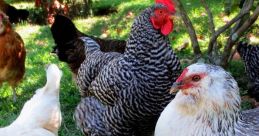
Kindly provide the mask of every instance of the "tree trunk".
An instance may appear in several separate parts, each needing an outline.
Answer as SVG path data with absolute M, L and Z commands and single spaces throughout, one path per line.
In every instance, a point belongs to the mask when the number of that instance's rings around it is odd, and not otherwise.
M 198 42 L 196 35 L 196 33 L 191 21 L 188 16 L 181 2 L 179 1 L 181 0 L 174 0 L 176 4 L 176 5 L 178 8 L 182 19 L 187 29 L 187 30 L 192 42 L 192 46 L 196 59 L 199 59 L 201 56 L 201 52 Z

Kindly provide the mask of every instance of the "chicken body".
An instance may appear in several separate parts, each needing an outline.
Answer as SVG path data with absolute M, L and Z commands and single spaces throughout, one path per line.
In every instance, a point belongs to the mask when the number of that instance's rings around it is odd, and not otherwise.
M 160 114 L 160 113 L 173 97 L 172 95 L 168 95 L 168 90 L 177 77 L 180 70 L 180 62 L 172 50 L 169 42 L 168 37 L 164 36 L 161 32 L 153 27 L 150 18 L 155 9 L 160 8 L 165 8 L 165 6 L 159 5 L 155 5 L 143 11 L 135 20 L 132 26 L 125 53 L 114 58 L 110 57 L 114 55 L 107 53 L 101 52 L 100 48 L 96 42 L 88 38 L 81 38 L 84 42 L 87 57 L 81 65 L 77 77 L 77 83 L 80 88 L 82 94 L 89 94 L 90 96 L 84 95 L 75 112 L 75 118 L 78 126 L 85 135 L 112 136 L 130 136 L 139 135 L 144 136 L 152 134 L 157 120 Z M 102 64 L 106 59 L 109 60 L 105 65 Z M 103 67 L 99 70 L 98 68 L 99 63 Z
M 47 82 L 45 86 L 44 87 L 37 90 L 35 95 L 29 100 L 25 103 L 23 108 L 19 116 L 12 124 L 7 127 L 3 128 L 0 128 L 0 135 L 3 136 L 57 136 L 58 134 L 58 130 L 61 125 L 61 120 L 62 120 L 60 108 L 59 97 L 59 90 L 62 73 L 58 68 L 56 65 L 52 64 L 48 68 L 46 72 L 47 76 Z
M 25 61 L 26 53 L 23 40 L 22 39 L 17 32 L 14 31 L 11 27 L 11 25 L 8 19 L 4 13 L 0 13 L 0 16 L 2 16 L 0 20 L 0 85 L 4 82 L 8 82 L 8 84 L 12 87 L 13 91 L 14 100 L 16 100 L 16 94 L 15 89 L 18 84 L 22 79 L 25 72 Z
M 237 50 L 241 57 L 244 62 L 245 66 L 245 69 L 247 74 L 249 78 L 248 94 L 252 97 L 256 99 L 257 102 L 259 102 L 259 46 L 256 46 L 250 45 L 244 42 L 240 42 L 239 44 L 238 42 L 238 46 Z
M 259 108 L 241 112 L 239 111 L 240 103 L 239 89 L 237 83 L 231 75 L 222 68 L 218 66 L 197 63 L 188 66 L 174 84 L 171 91 L 179 90 L 174 99 L 169 103 L 161 114 L 158 120 L 155 131 L 155 136 L 190 136 L 192 135 L 203 136 L 255 136 L 259 135 Z
M 92 36 L 84 34 L 78 30 L 70 19 L 64 16 L 60 15 L 56 15 L 55 20 L 55 21 L 51 27 L 51 29 L 52 35 L 56 44 L 54 48 L 53 52 L 56 53 L 60 61 L 66 62 L 69 66 L 74 75 L 76 76 L 78 72 L 78 70 L 82 62 L 86 59 L 84 47 L 84 43 L 78 38 L 82 37 L 88 37 L 92 39 L 97 42 L 100 46 L 100 49 L 105 52 L 113 52 L 111 51 L 122 53 L 124 52 L 126 44 L 126 41 L 122 40 L 102 39 Z

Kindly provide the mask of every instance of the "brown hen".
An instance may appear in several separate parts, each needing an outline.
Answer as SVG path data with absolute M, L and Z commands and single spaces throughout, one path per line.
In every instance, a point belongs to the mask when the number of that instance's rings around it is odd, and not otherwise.
M 1 86 L 3 82 L 8 82 L 8 84 L 12 87 L 13 91 L 13 98 L 15 102 L 16 100 L 16 94 L 15 89 L 18 84 L 22 79 L 25 72 L 25 61 L 26 53 L 23 40 L 22 39 L 18 33 L 13 30 L 7 16 L 2 12 L 0 10 L 0 86 Z

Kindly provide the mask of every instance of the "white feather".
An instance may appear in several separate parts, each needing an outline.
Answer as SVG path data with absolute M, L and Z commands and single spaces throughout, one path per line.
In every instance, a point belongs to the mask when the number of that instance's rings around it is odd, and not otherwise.
M 194 64 L 188 67 L 188 71 L 185 76 L 186 77 L 200 73 L 206 73 L 206 76 L 200 80 L 196 86 L 186 89 L 185 92 L 188 92 L 188 95 L 183 94 L 181 90 L 177 93 L 174 99 L 169 103 L 161 114 L 156 125 L 155 136 L 188 136 L 195 135 L 199 136 L 204 135 L 208 136 L 229 135 L 233 135 L 234 131 L 234 125 L 238 117 L 237 113 L 239 108 L 240 101 L 239 90 L 236 81 L 226 72 L 222 68 L 214 66 L 203 64 Z
M 59 97 L 59 90 L 62 73 L 55 64 L 51 64 L 48 68 L 46 72 L 47 74 L 47 82 L 45 86 L 44 87 L 37 90 L 35 95 L 29 100 L 25 103 L 23 108 L 19 116 L 12 124 L 7 127 L 3 128 L 0 128 L 0 135 L 3 136 L 53 136 L 58 134 L 58 130 L 61 124 L 62 117 L 61 116 Z

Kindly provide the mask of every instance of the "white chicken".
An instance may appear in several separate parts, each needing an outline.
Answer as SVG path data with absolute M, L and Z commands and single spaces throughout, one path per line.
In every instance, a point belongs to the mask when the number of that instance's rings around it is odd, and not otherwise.
M 170 91 L 173 93 L 177 90 L 181 90 L 176 95 L 176 96 L 167 106 L 161 114 L 156 125 L 155 136 L 235 136 L 259 136 L 259 108 L 241 112 L 239 111 L 240 105 L 240 100 L 239 89 L 237 83 L 231 75 L 222 68 L 218 66 L 197 63 L 187 67 L 173 85 Z
M 3 136 L 57 136 L 58 134 L 58 130 L 61 124 L 61 120 L 62 120 L 60 107 L 59 96 L 60 81 L 61 79 L 62 73 L 59 69 L 55 64 L 50 64 L 52 65 L 49 65 L 46 71 L 47 78 L 47 82 L 45 86 L 44 87 L 37 90 L 36 93 L 31 99 L 26 102 L 18 118 L 10 125 L 6 127 L 2 128 L 0 128 L 0 135 Z

